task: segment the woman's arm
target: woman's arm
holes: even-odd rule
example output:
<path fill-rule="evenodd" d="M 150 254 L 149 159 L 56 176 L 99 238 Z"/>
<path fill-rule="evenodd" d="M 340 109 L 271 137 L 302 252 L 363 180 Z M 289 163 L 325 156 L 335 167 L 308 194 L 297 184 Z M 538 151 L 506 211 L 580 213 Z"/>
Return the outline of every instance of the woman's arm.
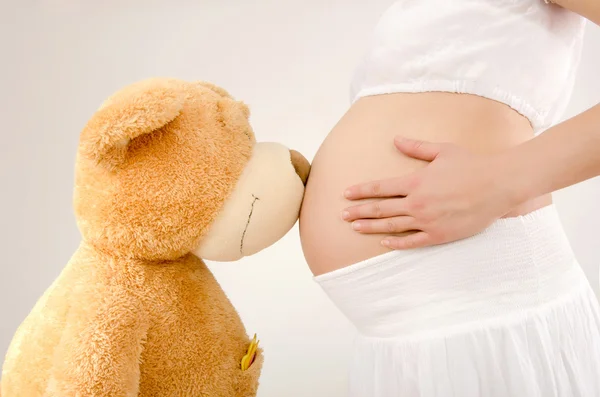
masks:
<path fill-rule="evenodd" d="M 600 104 L 551 128 L 541 135 L 521 145 L 502 153 L 491 156 L 476 155 L 454 145 L 398 140 L 395 144 L 401 152 L 409 156 L 431 162 L 425 168 L 405 177 L 389 180 L 371 182 L 349 188 L 345 195 L 349 200 L 370 199 L 379 199 L 366 204 L 349 207 L 342 214 L 343 219 L 353 223 L 354 229 L 362 233 L 393 234 L 416 230 L 418 233 L 399 237 L 387 237 L 381 242 L 390 248 L 403 249 L 445 243 L 474 235 L 522 203 L 534 198 L 600 175 Z M 553 0 L 556 4 L 579 14 L 591 21 L 600 23 L 600 0 Z"/>
<path fill-rule="evenodd" d="M 518 147 L 506 155 L 506 162 L 511 165 L 512 175 L 519 183 L 514 186 L 515 194 L 522 195 L 521 200 L 525 200 L 558 190 L 600 175 L 600 104 L 576 116 L 555 126 L 540 136 Z M 550 2 L 576 13 L 599 25 L 600 25 L 600 0 L 550 0 Z"/>
<path fill-rule="evenodd" d="M 600 104 L 551 128 L 539 136 L 501 155 L 507 167 L 506 173 L 513 182 L 511 194 L 515 195 L 517 202 L 523 202 L 541 195 L 552 192 L 600 175 Z"/>

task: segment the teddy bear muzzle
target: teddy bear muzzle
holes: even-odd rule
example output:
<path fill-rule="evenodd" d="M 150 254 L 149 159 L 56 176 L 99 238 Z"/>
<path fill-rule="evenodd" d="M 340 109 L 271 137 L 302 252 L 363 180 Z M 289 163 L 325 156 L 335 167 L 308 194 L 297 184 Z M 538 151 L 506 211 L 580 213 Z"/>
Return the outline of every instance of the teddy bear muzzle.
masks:
<path fill-rule="evenodd" d="M 225 202 L 218 216 L 208 229 L 194 253 L 204 259 L 215 261 L 234 261 L 246 256 L 252 255 L 273 244 L 287 233 L 297 221 L 304 195 L 305 186 L 310 172 L 310 165 L 307 159 L 297 151 L 291 150 L 277 143 L 264 142 L 255 144 L 252 155 L 233 190 Z"/>

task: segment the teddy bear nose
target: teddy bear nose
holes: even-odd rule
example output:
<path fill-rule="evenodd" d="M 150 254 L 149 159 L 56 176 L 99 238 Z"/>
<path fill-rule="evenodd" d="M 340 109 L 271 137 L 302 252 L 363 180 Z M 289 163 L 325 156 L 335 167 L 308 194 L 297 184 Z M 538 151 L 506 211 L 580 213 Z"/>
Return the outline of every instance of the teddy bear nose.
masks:
<path fill-rule="evenodd" d="M 294 150 L 290 150 L 290 155 L 292 164 L 297 174 L 302 181 L 304 185 L 306 185 L 310 171 L 310 164 L 306 158 L 300 153 Z"/>

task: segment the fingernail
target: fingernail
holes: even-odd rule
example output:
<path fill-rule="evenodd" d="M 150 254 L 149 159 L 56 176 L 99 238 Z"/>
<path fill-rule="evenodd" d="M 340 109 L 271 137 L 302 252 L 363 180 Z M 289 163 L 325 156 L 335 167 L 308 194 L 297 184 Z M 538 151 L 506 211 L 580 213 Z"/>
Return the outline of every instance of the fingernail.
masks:
<path fill-rule="evenodd" d="M 342 219 L 345 220 L 346 220 L 350 217 L 350 213 L 347 211 L 343 211 L 342 215 Z"/>
<path fill-rule="evenodd" d="M 356 221 L 352 223 L 352 226 L 354 230 L 358 231 L 360 230 L 362 225 L 361 224 L 361 223 Z"/>
<path fill-rule="evenodd" d="M 346 190 L 344 193 L 344 197 L 346 198 L 350 198 L 351 196 L 351 192 L 350 190 Z"/>
<path fill-rule="evenodd" d="M 383 240 L 381 241 L 381 245 L 383 245 L 385 247 L 389 247 L 390 245 L 390 241 L 388 240 Z"/>

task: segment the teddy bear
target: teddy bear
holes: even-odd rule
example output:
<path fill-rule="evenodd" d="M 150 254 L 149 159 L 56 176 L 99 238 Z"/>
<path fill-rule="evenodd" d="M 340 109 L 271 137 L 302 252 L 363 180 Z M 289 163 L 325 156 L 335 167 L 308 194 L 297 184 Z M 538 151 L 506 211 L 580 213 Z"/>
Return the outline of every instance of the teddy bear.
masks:
<path fill-rule="evenodd" d="M 203 260 L 230 262 L 258 252 L 282 238 L 297 221 L 311 164 L 301 154 L 276 143 L 257 143 L 249 121 L 249 107 L 215 84 L 154 77 L 128 85 L 109 97 L 88 121 L 80 134 L 76 160 L 73 204 L 82 242 L 55 281 L 51 284 L 16 331 L 4 361 L 0 386 L 2 397 L 245 397 L 256 396 L 264 353 L 252 342 L 236 310 Z"/>

